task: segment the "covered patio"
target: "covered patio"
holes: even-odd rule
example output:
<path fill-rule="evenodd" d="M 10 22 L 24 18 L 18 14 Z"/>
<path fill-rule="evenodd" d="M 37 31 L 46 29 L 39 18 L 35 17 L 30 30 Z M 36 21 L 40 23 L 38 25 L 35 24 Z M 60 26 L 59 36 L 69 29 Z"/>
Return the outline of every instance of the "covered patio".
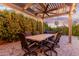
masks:
<path fill-rule="evenodd" d="M 44 20 L 48 18 L 51 18 L 51 17 L 58 17 L 58 16 L 67 15 L 68 16 L 68 29 L 70 30 L 68 31 L 69 33 L 68 34 L 69 34 L 69 36 L 65 36 L 63 35 L 60 37 L 60 40 L 58 44 L 60 45 L 60 48 L 56 48 L 57 53 L 58 52 L 58 56 L 72 56 L 72 55 L 76 55 L 76 56 L 79 55 L 78 49 L 79 50 L 78 45 L 79 45 L 79 41 L 77 37 L 72 36 L 72 16 L 75 13 L 75 10 L 76 10 L 76 4 L 73 3 L 39 3 L 37 4 L 37 3 L 3 3 L 2 5 L 15 9 L 14 10 L 16 10 L 17 13 L 23 13 L 24 14 L 24 16 L 27 16 L 38 20 L 38 21 L 41 21 L 42 24 L 42 33 L 41 34 L 43 34 L 43 35 L 40 36 L 39 35 L 37 35 L 38 37 L 39 38 L 38 41 L 44 40 L 43 39 L 48 39 L 48 37 L 51 37 L 54 36 L 54 35 L 51 34 L 51 35 L 48 34 L 48 35 L 47 34 L 43 34 L 44 33 L 44 26 L 43 25 L 44 25 Z M 2 45 L 2 46 L 0 46 L 2 48 L 0 49 L 1 50 L 1 54 L 0 55 L 18 55 L 18 56 L 23 55 L 24 52 L 22 51 L 20 42 L 14 42 L 6 45 Z M 31 38 L 30 37 L 26 37 L 27 39 L 35 39 L 37 37 L 31 36 Z M 3 52 L 2 51 L 4 51 L 3 49 L 3 46 L 5 46 L 5 51 L 6 53 Z M 8 46 L 9 49 L 6 49 L 6 47 Z M 43 54 L 37 53 L 42 56 Z M 46 37 L 44 36 L 43 35 L 47 35 Z M 41 36 L 43 36 L 42 38 Z M 36 40 L 37 41 L 37 39 Z M 41 39 L 39 40 L 39 39 Z M 39 20 L 38 19 L 39 19 Z M 49 21 L 50 21 L 50 20 Z M 52 35 L 52 36 L 51 35 Z M 49 41 L 50 42 L 50 41 Z"/>
<path fill-rule="evenodd" d="M 71 39 L 72 33 L 72 18 L 74 11 L 75 13 L 76 8 L 76 4 L 72 3 L 4 3 L 3 5 L 7 6 L 11 8 L 12 8 L 18 12 L 18 11 L 22 13 L 25 13 L 25 15 L 28 15 L 33 18 L 39 19 L 41 20 L 38 20 L 42 22 L 42 26 L 43 28 L 43 23 L 46 18 L 55 17 L 64 15 L 68 15 L 68 20 L 69 34 L 69 43 L 71 43 L 71 41 L 72 37 Z M 50 20 L 49 19 L 49 21 L 50 21 Z M 43 32 L 43 29 L 42 30 Z"/>

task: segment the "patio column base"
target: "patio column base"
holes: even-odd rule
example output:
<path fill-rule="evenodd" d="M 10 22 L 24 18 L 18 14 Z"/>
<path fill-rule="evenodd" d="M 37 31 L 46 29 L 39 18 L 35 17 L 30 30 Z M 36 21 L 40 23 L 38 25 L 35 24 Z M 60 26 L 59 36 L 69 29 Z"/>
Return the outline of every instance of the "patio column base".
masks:
<path fill-rule="evenodd" d="M 72 47 L 72 43 L 70 43 L 66 44 L 70 47 Z"/>

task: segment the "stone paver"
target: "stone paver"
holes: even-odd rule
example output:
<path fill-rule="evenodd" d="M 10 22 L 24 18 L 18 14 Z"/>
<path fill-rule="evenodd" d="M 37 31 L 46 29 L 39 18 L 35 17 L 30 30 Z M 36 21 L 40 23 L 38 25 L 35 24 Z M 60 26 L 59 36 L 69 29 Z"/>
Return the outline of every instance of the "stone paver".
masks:
<path fill-rule="evenodd" d="M 72 44 L 68 44 L 68 36 L 62 36 L 60 42 L 59 41 L 60 48 L 56 48 L 57 51 L 59 56 L 79 56 L 79 46 L 78 48 L 79 44 L 79 41 L 77 37 L 73 36 L 72 37 Z"/>
<path fill-rule="evenodd" d="M 79 56 L 79 41 L 77 37 L 73 36 L 72 37 L 72 44 L 68 44 L 68 36 L 62 36 L 59 43 L 60 47 L 61 48 L 56 48 L 57 53 L 58 51 L 58 56 Z M 3 44 L 5 45 L 0 45 L 0 56 L 20 56 L 24 54 L 24 52 L 21 48 L 20 42 L 18 40 L 18 42 L 6 44 L 7 45 Z"/>
<path fill-rule="evenodd" d="M 14 43 L 10 43 L 5 45 L 4 43 L 4 45 L 0 45 L 0 56 L 17 56 L 25 54 L 24 53 L 24 52 L 21 48 L 20 42 L 16 42 Z"/>

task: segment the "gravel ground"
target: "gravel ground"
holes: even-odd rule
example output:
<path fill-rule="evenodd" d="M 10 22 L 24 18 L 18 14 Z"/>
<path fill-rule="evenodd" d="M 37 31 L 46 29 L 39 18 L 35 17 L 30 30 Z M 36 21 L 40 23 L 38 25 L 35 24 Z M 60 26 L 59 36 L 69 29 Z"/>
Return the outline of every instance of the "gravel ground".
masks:
<path fill-rule="evenodd" d="M 68 44 L 68 36 L 62 36 L 59 43 L 60 47 L 61 48 L 56 48 L 57 53 L 58 51 L 58 56 L 79 56 L 79 42 L 78 37 L 72 36 L 72 44 Z M 4 45 L 0 45 L 0 56 L 20 56 L 24 54 L 24 52 L 21 48 L 20 42 L 15 42 L 13 43 L 9 43 L 5 45 L 4 43 Z"/>

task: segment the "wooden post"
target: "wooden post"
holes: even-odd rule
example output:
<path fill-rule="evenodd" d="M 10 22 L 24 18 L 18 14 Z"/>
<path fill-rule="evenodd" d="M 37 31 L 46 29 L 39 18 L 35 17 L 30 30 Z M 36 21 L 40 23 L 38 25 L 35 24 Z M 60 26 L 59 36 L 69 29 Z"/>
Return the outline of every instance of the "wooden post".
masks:
<path fill-rule="evenodd" d="M 42 34 L 44 31 L 44 24 L 43 19 L 41 19 L 42 27 Z"/>
<path fill-rule="evenodd" d="M 68 14 L 69 18 L 68 22 L 69 28 L 69 43 L 73 42 L 72 41 L 72 15 L 75 8 L 75 4 L 72 4 L 72 6 L 70 6 L 70 13 Z"/>
<path fill-rule="evenodd" d="M 71 43 L 72 35 L 72 15 L 73 14 L 69 13 L 69 18 L 68 22 L 69 28 L 69 43 Z"/>

